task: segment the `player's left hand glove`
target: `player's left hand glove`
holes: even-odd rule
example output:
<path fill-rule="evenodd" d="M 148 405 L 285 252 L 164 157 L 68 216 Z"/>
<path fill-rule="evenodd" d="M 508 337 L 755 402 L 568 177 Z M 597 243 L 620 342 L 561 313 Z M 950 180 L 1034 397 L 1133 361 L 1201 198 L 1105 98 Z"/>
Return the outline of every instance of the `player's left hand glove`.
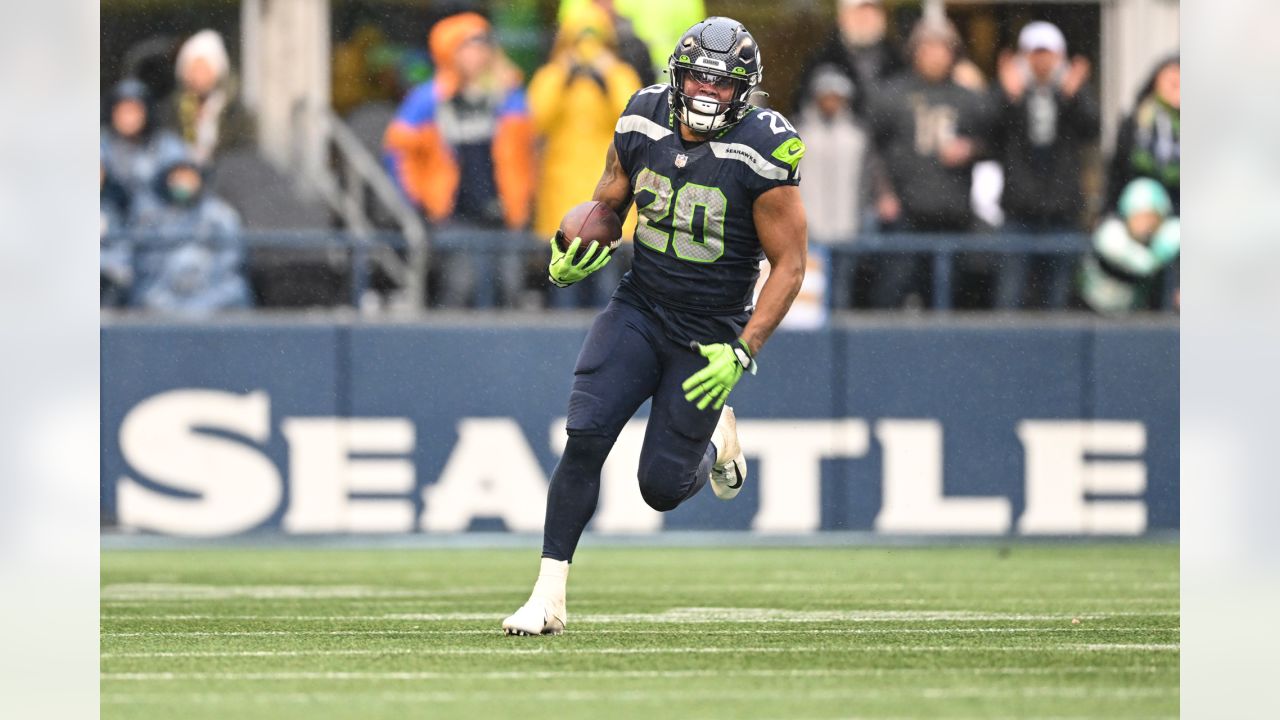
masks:
<path fill-rule="evenodd" d="M 550 241 L 552 257 L 548 270 L 549 280 L 558 287 L 564 288 L 583 279 L 608 263 L 611 258 L 610 249 L 593 240 L 575 264 L 574 257 L 582 242 L 582 238 L 574 238 L 566 251 L 558 248 L 557 237 L 561 232 L 557 231 Z"/>
<path fill-rule="evenodd" d="M 746 343 L 739 338 L 736 344 L 722 343 L 703 345 L 695 342 L 691 344 L 692 349 L 698 351 L 708 362 L 707 366 L 686 379 L 682 385 L 686 400 L 692 402 L 697 401 L 697 408 L 701 411 L 714 402 L 713 409 L 723 408 L 729 394 L 746 370 L 755 375 L 757 366 Z"/>

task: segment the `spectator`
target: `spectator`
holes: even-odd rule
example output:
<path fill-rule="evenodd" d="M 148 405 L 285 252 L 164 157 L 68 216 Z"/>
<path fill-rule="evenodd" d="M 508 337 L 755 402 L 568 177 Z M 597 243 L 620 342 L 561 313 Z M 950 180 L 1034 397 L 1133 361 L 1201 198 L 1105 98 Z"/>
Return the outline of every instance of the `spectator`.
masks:
<path fill-rule="evenodd" d="M 107 111 L 107 123 L 101 131 L 101 159 L 106 175 L 119 183 L 131 202 L 150 192 L 158 172 L 167 165 L 186 156 L 186 151 L 181 139 L 171 132 L 156 127 L 147 89 L 138 79 L 129 78 L 116 85 L 109 97 Z"/>
<path fill-rule="evenodd" d="M 1094 234 L 1091 252 L 1083 260 L 1080 276 L 1080 297 L 1088 307 L 1101 314 L 1120 314 L 1153 307 L 1158 302 L 1159 282 L 1165 269 L 1178 257 L 1180 245 L 1180 225 L 1168 194 L 1158 181 L 1148 178 L 1139 178 L 1130 182 L 1121 195 L 1118 205 L 1118 214 L 1105 219 Z"/>
<path fill-rule="evenodd" d="M 820 66 L 812 75 L 812 88 L 805 94 L 812 99 L 799 111 L 796 128 L 810 150 L 800 191 L 807 211 L 809 236 L 814 242 L 823 245 L 850 244 L 859 232 L 863 211 L 870 203 L 868 171 L 869 132 L 864 122 L 852 112 L 850 102 L 856 90 L 851 78 L 834 66 Z M 833 254 L 831 258 L 833 302 L 837 308 L 852 303 L 852 269 L 846 256 Z"/>
<path fill-rule="evenodd" d="M 434 78 L 410 91 L 384 135 L 386 158 L 392 174 L 409 199 L 437 226 L 521 230 L 529 224 L 533 191 L 533 130 L 518 72 L 494 45 L 488 21 L 475 12 L 466 12 L 440 20 L 431 31 L 428 41 L 437 70 Z M 477 307 L 493 305 L 494 284 L 486 279 L 497 276 L 506 304 L 516 303 L 523 279 L 523 258 L 515 253 L 492 254 L 471 248 L 439 252 L 444 303 L 463 306 L 474 293 Z"/>
<path fill-rule="evenodd" d="M 1174 215 L 1180 214 L 1180 58 L 1175 54 L 1161 61 L 1139 94 L 1133 113 L 1124 121 L 1119 129 L 1108 180 L 1108 196 L 1105 208 L 1115 209 L 1121 191 L 1136 177 L 1149 177 L 1159 182 L 1170 196 Z"/>
<path fill-rule="evenodd" d="M 238 215 L 230 206 L 205 191 L 205 179 L 200 167 L 189 159 L 170 164 L 159 176 L 155 193 L 135 208 L 133 226 L 142 245 L 137 248 L 137 257 L 133 264 L 138 269 L 131 304 L 142 308 L 187 314 L 204 314 L 215 311 L 249 306 L 249 290 L 243 274 L 244 257 Z"/>
<path fill-rule="evenodd" d="M 603 8 L 609 13 L 616 38 L 619 57 L 630 66 L 637 76 L 642 87 L 646 87 L 657 83 L 657 76 L 648 47 L 636 33 L 632 22 L 629 18 L 618 13 L 613 0 L 596 0 L 596 5 Z"/>
<path fill-rule="evenodd" d="M 1099 105 L 1088 83 L 1090 64 L 1080 55 L 1068 61 L 1066 40 L 1058 28 L 1047 22 L 1039 21 L 1026 24 L 1019 36 L 1017 54 L 1004 54 L 999 61 L 997 144 L 1005 181 L 1002 203 L 1007 230 L 1017 233 L 1064 233 L 1081 230 L 1085 206 L 1081 175 L 1081 158 L 1086 145 L 1097 140 L 1100 126 Z M 1056 310 L 1065 307 L 1069 296 L 1072 258 L 1048 255 L 1039 259 L 1045 282 L 1041 294 L 1046 305 Z M 996 305 L 1007 309 L 1019 305 L 1025 291 L 1031 263 L 1026 255 L 1009 255 L 997 289 Z"/>
<path fill-rule="evenodd" d="M 615 124 L 632 94 L 642 87 L 636 73 L 615 54 L 615 41 L 608 14 L 596 5 L 585 5 L 561 25 L 550 61 L 536 72 L 529 86 L 529 100 L 535 127 L 544 140 L 534 228 L 539 237 L 549 237 L 556 231 L 564 214 L 575 205 L 590 198 L 603 169 L 605 153 L 612 142 Z M 611 295 L 622 268 L 610 266 L 575 287 L 550 294 L 553 304 L 570 305 L 577 301 L 603 306 Z"/>
<path fill-rule="evenodd" d="M 130 254 L 120 233 L 125 230 L 125 223 L 129 210 L 129 197 L 123 187 L 107 173 L 106 165 L 100 162 L 100 306 L 107 307 L 123 305 L 132 279 L 132 271 Z"/>
<path fill-rule="evenodd" d="M 908 45 L 914 68 L 888 84 L 871 105 L 871 121 L 876 147 L 885 165 L 886 177 L 878 191 L 877 209 L 883 228 L 915 232 L 967 232 L 973 229 L 974 216 L 971 204 L 972 167 L 987 152 L 988 114 L 983 97 L 954 83 L 951 75 L 961 39 L 949 21 L 925 18 L 914 27 Z M 912 278 L 919 275 L 917 258 L 902 256 L 885 258 L 872 279 L 871 301 L 877 308 L 900 305 L 911 288 L 923 294 L 923 286 Z"/>
<path fill-rule="evenodd" d="M 622 36 L 635 35 L 646 45 L 650 70 L 665 70 L 672 50 L 684 32 L 691 26 L 707 17 L 703 0 L 561 0 L 558 12 L 558 21 L 562 24 L 584 5 L 595 3 L 605 6 L 614 16 L 625 18 L 626 23 L 615 23 L 615 28 L 623 30 Z M 628 52 L 624 55 L 630 62 L 633 56 Z M 642 78 L 646 75 L 642 72 L 637 72 Z"/>
<path fill-rule="evenodd" d="M 906 69 L 905 62 L 897 51 L 886 39 L 887 18 L 882 0 L 839 0 L 837 24 L 832 34 L 805 62 L 797 84 L 800 94 L 793 104 L 799 109 L 812 101 L 813 77 L 820 68 L 834 68 L 849 78 L 855 90 L 848 100 L 851 109 L 857 114 L 865 114 L 873 98 L 889 79 Z"/>
<path fill-rule="evenodd" d="M 795 125 L 811 151 L 801 189 L 809 217 L 809 236 L 822 243 L 845 242 L 853 239 L 859 230 L 861 213 L 870 199 L 866 174 L 866 162 L 870 141 L 868 128 L 849 109 L 850 96 L 857 90 L 847 76 L 833 67 L 827 65 L 813 74 L 813 87 L 807 94 L 813 99 L 801 109 Z"/>
<path fill-rule="evenodd" d="M 892 81 L 874 104 L 871 119 L 876 142 L 884 157 L 890 186 L 879 202 L 883 222 L 900 222 L 905 229 L 913 231 L 966 231 L 972 228 L 973 217 L 969 199 L 972 163 L 987 151 L 988 115 L 983 97 L 956 84 L 950 77 L 960 39 L 951 23 L 922 20 L 913 31 L 909 45 L 914 70 Z"/>
<path fill-rule="evenodd" d="M 199 164 L 208 166 L 220 151 L 246 141 L 252 134 L 250 122 L 236 98 L 228 55 L 221 36 L 213 30 L 203 30 L 193 35 L 181 45 L 175 64 L 176 88 L 163 104 L 161 114 L 162 122 L 179 133 L 188 146 L 190 156 Z"/>

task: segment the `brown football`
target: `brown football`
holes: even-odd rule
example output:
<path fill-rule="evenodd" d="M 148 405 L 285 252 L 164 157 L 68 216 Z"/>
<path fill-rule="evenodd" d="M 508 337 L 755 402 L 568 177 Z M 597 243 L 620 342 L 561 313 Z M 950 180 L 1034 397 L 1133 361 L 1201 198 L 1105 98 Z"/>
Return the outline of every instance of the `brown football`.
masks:
<path fill-rule="evenodd" d="M 587 201 L 576 206 L 569 210 L 562 219 L 557 237 L 557 244 L 562 251 L 567 251 L 574 238 L 579 237 L 583 238 L 579 248 L 579 258 L 593 240 L 612 249 L 616 249 L 621 240 L 622 231 L 621 224 L 616 214 L 604 203 L 597 201 Z"/>

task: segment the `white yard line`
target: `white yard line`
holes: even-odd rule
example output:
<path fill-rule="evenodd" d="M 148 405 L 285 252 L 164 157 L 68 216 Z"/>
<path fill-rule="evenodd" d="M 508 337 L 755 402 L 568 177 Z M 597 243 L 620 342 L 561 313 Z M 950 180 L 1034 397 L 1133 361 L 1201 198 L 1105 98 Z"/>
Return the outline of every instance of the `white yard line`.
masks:
<path fill-rule="evenodd" d="M 106 614 L 99 617 L 104 622 L 164 621 L 171 622 L 251 621 L 256 622 L 316 622 L 320 623 L 367 622 L 393 623 L 398 622 L 434 622 L 479 621 L 500 619 L 502 612 L 486 613 L 416 613 L 369 615 L 336 615 L 178 614 L 132 615 Z M 1132 619 L 1135 615 L 1062 614 L 1060 615 L 960 618 L 945 618 L 906 620 L 895 618 L 775 618 L 771 620 L 718 620 L 696 621 L 656 616 L 647 620 L 629 620 L 625 622 L 690 625 L 705 624 L 748 624 L 776 622 L 780 624 L 850 623 L 867 624 L 922 622 L 938 623 L 995 621 L 1061 623 L 1076 619 L 1086 623 L 1116 619 Z M 619 624 L 623 621 L 606 616 L 575 615 L 571 618 L 575 624 Z M 1173 614 L 1163 614 L 1158 617 L 1169 617 Z M 1146 617 L 1151 615 L 1142 613 L 1136 615 Z M 990 628 L 996 631 L 1009 628 Z M 1027 627 L 1031 630 L 1040 628 Z"/>
<path fill-rule="evenodd" d="M 101 633 L 102 637 L 124 638 L 129 637 L 267 637 L 290 636 L 308 637 L 321 636 L 402 636 L 499 635 L 498 629 L 439 630 L 410 628 L 401 630 L 379 630 L 365 629 L 343 630 L 260 630 L 238 631 L 109 631 Z M 755 634 L 791 634 L 791 631 L 769 629 L 758 631 L 753 629 L 737 631 L 704 631 L 684 630 L 663 632 L 658 630 L 626 631 L 611 631 L 583 630 L 582 635 L 603 634 L 629 635 L 634 634 L 669 635 L 710 634 L 750 635 Z M 838 635 L 871 634 L 893 635 L 898 634 L 951 634 L 945 629 L 858 630 L 854 629 L 825 628 L 809 630 L 796 630 L 793 634 Z M 1061 628 L 1060 630 L 1039 628 L 1036 632 L 1081 632 L 1080 628 Z M 1132 631 L 1163 631 L 1158 629 L 1133 627 Z M 999 628 L 984 632 L 1000 632 Z M 1162 632 L 1174 632 L 1173 628 Z"/>
<path fill-rule="evenodd" d="M 280 599 L 295 600 L 368 599 L 454 597 L 463 597 L 487 594 L 517 594 L 528 589 L 523 586 L 475 586 L 432 589 L 354 585 L 349 586 L 289 585 L 205 585 L 174 583 L 119 583 L 102 586 L 99 597 L 104 601 L 121 600 L 185 601 L 193 600 L 251 599 L 268 600 Z"/>
<path fill-rule="evenodd" d="M 406 654 L 422 656 L 569 655 L 659 655 L 702 654 L 762 654 L 896 652 L 904 653 L 927 652 L 991 653 L 996 652 L 1099 652 L 1140 650 L 1147 651 L 1179 651 L 1178 643 L 1116 644 L 1067 644 L 1011 646 L 930 645 L 926 646 L 874 645 L 840 647 L 824 646 L 768 646 L 712 647 L 704 646 L 640 648 L 634 647 L 597 647 L 593 648 L 544 646 L 497 648 L 416 648 Z M 273 657 L 308 651 L 242 651 L 248 656 Z M 172 657 L 199 657 L 177 654 Z M 154 657 L 171 657 L 160 653 Z"/>
<path fill-rule="evenodd" d="M 941 700 L 971 698 L 1031 698 L 1054 697 L 1077 699 L 1098 698 L 1111 699 L 1177 697 L 1178 689 L 1174 687 L 1156 688 L 1030 686 L 1019 688 L 956 688 L 942 687 L 878 689 L 874 688 L 839 688 L 806 690 L 803 696 L 807 700 L 874 699 L 893 699 L 910 696 Z M 651 703 L 656 701 L 680 699 L 759 700 L 795 700 L 796 692 L 783 689 L 761 689 L 745 688 L 730 690 L 703 689 L 699 690 L 653 688 L 644 690 L 611 690 L 589 691 L 567 689 L 520 692 L 521 700 L 538 701 Z M 419 691 L 410 693 L 362 693 L 351 695 L 339 693 L 254 693 L 250 696 L 257 702 L 277 701 L 307 703 L 349 702 L 362 698 L 401 702 L 467 702 L 510 701 L 510 692 L 491 692 Z M 206 693 L 193 694 L 184 699 L 198 698 L 215 702 L 245 702 L 246 696 L 238 694 Z M 115 702 L 129 702 L 150 696 L 123 695 Z M 158 700 L 173 703 L 173 697 Z M 113 696 L 103 696 L 104 702 Z"/>
<path fill-rule="evenodd" d="M 1004 628 L 982 627 L 978 628 L 913 628 L 891 629 L 842 628 L 828 629 L 774 629 L 752 630 L 744 634 L 757 635 L 830 635 L 839 636 L 862 635 L 884 636 L 903 635 L 920 635 L 1025 634 L 1109 632 L 1153 632 L 1151 627 L 1117 627 L 1095 628 L 1074 627 L 1054 628 Z M 101 659 L 136 657 L 190 657 L 275 656 L 277 651 L 182 651 L 162 652 L 139 651 L 135 652 L 105 652 L 100 654 Z M 364 635 L 369 634 L 412 635 L 498 635 L 498 630 L 444 630 L 440 631 L 341 631 L 319 632 L 305 631 L 309 635 Z M 669 630 L 645 629 L 633 631 L 591 630 L 589 635 L 604 635 L 689 636 L 689 630 Z M 410 652 L 397 648 L 388 650 L 279 651 L 281 655 L 342 654 L 363 654 L 374 655 Z M 741 636 L 745 632 L 738 630 L 711 630 L 696 633 L 702 635 L 726 635 Z M 1173 632 L 1173 630 L 1155 630 L 1155 632 Z"/>
<path fill-rule="evenodd" d="M 778 678 L 797 677 L 876 677 L 907 674 L 1026 676 L 1096 673 L 1118 673 L 1163 674 L 1176 672 L 1176 668 L 1151 665 L 1074 665 L 1066 668 L 1057 668 L 1014 666 L 946 668 L 853 668 L 741 669 L 734 672 L 737 677 Z M 305 679 L 377 679 L 389 674 L 400 676 L 392 679 L 423 680 L 537 680 L 570 678 L 583 679 L 658 679 L 704 677 L 724 677 L 724 670 L 700 669 L 680 670 L 604 670 L 476 671 L 427 671 L 392 673 L 313 672 Z M 101 678 L 115 680 L 153 679 L 158 675 L 168 679 L 179 679 L 171 673 L 103 673 Z M 309 677 L 341 675 L 333 678 Z M 347 654 L 372 652 L 361 650 Z M 318 651 L 337 653 L 345 651 Z"/>
<path fill-rule="evenodd" d="M 420 598 L 471 596 L 485 594 L 519 594 L 527 590 L 524 586 L 500 585 L 442 588 L 352 585 L 219 585 L 172 583 L 115 583 L 102 586 L 99 593 L 103 601 L 169 601 L 243 599 L 266 600 L 298 600 Z M 1019 598 L 1016 593 L 1029 587 L 1026 583 L 983 582 L 981 578 L 967 577 L 953 581 L 820 583 L 816 586 L 803 580 L 785 583 L 767 582 L 754 584 L 680 585 L 681 592 L 702 593 L 780 593 L 809 592 L 815 588 L 843 594 L 901 592 L 917 597 L 933 589 L 950 592 L 957 587 L 981 587 L 984 592 L 1012 591 L 1013 595 L 1007 602 L 1056 602 L 1058 597 L 1073 602 L 1088 600 L 1075 594 L 1080 591 L 1095 593 L 1103 589 L 1130 589 L 1140 591 L 1178 591 L 1179 582 L 1145 581 L 1093 583 L 1086 584 L 1069 582 L 1035 584 L 1036 590 L 1048 592 L 1053 598 Z M 634 587 L 598 587 L 587 590 L 584 594 L 608 597 L 620 595 L 633 596 L 638 590 Z M 1096 598 L 1107 601 L 1164 602 L 1177 599 L 1148 597 L 1126 598 Z"/>
<path fill-rule="evenodd" d="M 556 655 L 556 651 L 538 647 L 516 648 L 339 648 L 335 650 L 200 650 L 105 652 L 99 656 L 99 660 L 145 659 L 172 659 L 176 657 L 313 657 L 346 656 L 380 657 L 387 656 L 480 655 Z M 928 647 L 871 646 L 801 648 L 794 650 L 788 647 L 734 648 L 701 647 L 697 648 L 596 648 L 574 648 L 564 651 L 564 655 L 629 655 L 661 655 L 665 653 L 780 652 L 821 652 L 876 651 L 898 648 L 907 652 L 922 650 L 963 651 L 1040 650 L 1046 652 L 1055 652 L 1063 650 L 1107 651 L 1114 650 L 1178 650 L 1177 644 L 1155 643 L 1083 643 L 1029 648 L 968 646 Z M 1043 669 L 1048 673 L 1079 670 L 1079 665 L 1070 667 Z"/>
<path fill-rule="evenodd" d="M 1096 620 L 1114 617 L 1149 616 L 1178 616 L 1177 612 L 1142 612 L 1132 611 L 1038 614 L 935 610 L 864 610 L 860 611 L 786 610 L 767 608 L 735 608 L 690 607 L 672 609 L 657 613 L 573 614 L 574 623 L 598 624 L 621 623 L 659 623 L 682 624 L 788 622 L 802 623 L 823 622 L 885 622 L 1062 621 L 1071 619 Z M 136 615 L 111 613 L 102 616 L 103 620 L 147 620 L 151 621 L 226 620 L 305 621 L 333 622 L 348 621 L 408 621 L 437 622 L 494 620 L 502 613 L 450 612 L 446 613 L 398 613 L 341 615 L 181 614 L 162 614 Z"/>

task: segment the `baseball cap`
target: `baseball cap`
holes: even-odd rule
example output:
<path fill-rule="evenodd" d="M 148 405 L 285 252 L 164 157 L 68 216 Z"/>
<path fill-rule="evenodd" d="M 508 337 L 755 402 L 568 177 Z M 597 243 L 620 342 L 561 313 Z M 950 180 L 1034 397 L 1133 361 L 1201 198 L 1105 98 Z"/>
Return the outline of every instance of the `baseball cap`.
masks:
<path fill-rule="evenodd" d="M 1167 192 L 1161 184 L 1151 178 L 1141 177 L 1130 182 L 1123 191 L 1118 202 L 1118 209 L 1121 216 L 1127 218 L 1135 213 L 1145 211 L 1153 211 L 1162 216 L 1168 216 L 1172 211 L 1172 204 Z"/>
<path fill-rule="evenodd" d="M 959 50 L 961 46 L 961 38 L 953 23 L 944 17 L 935 17 L 925 16 L 916 23 L 908 37 L 907 46 L 910 52 L 914 53 L 919 44 L 927 40 L 936 40 L 945 43 L 951 47 L 954 52 Z"/>
<path fill-rule="evenodd" d="M 854 94 L 854 85 L 849 77 L 830 65 L 823 65 L 815 73 L 811 85 L 813 95 L 833 93 L 845 98 L 851 98 Z"/>
<path fill-rule="evenodd" d="M 1059 28 L 1051 23 L 1043 21 L 1036 21 L 1028 24 L 1021 30 L 1018 41 L 1019 50 L 1026 52 L 1037 50 L 1047 50 L 1061 54 L 1066 54 L 1066 40 Z"/>

